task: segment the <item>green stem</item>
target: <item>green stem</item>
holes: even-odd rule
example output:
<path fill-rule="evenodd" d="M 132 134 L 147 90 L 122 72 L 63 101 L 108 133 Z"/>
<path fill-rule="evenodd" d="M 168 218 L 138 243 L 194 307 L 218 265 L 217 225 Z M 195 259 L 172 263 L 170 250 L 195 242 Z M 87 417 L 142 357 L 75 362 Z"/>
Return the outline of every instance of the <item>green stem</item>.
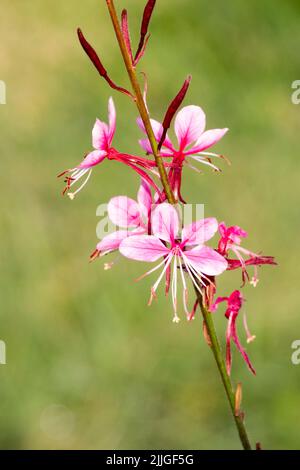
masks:
<path fill-rule="evenodd" d="M 158 146 L 152 127 L 149 115 L 146 107 L 141 89 L 137 78 L 137 74 L 124 40 L 119 21 L 117 15 L 113 0 L 106 0 L 108 8 L 117 39 L 130 80 L 135 96 L 135 100 L 149 140 L 161 179 L 162 185 L 169 203 L 175 204 L 176 200 L 170 186 L 166 170 L 161 157 L 159 153 Z"/>
<path fill-rule="evenodd" d="M 226 369 L 226 367 L 221 350 L 212 316 L 206 307 L 203 302 L 203 298 L 198 291 L 197 294 L 203 318 L 209 337 L 211 343 L 211 347 L 221 378 L 230 406 L 232 413 L 244 450 L 251 450 L 251 446 L 243 420 L 243 416 L 236 410 L 235 401 L 235 395 L 231 381 Z"/>

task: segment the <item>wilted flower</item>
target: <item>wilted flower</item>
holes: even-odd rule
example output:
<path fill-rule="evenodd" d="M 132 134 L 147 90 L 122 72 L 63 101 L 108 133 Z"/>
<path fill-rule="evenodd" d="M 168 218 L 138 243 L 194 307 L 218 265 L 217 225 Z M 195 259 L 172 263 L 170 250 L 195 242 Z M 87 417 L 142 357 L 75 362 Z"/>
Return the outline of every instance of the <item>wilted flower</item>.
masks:
<path fill-rule="evenodd" d="M 256 374 L 255 370 L 253 367 L 247 354 L 242 346 L 238 337 L 236 326 L 236 321 L 243 303 L 243 298 L 241 292 L 237 290 L 231 293 L 229 297 L 218 297 L 213 305 L 211 309 L 212 312 L 216 311 L 218 305 L 222 302 L 227 302 L 227 308 L 225 312 L 225 315 L 228 320 L 228 324 L 226 334 L 226 361 L 227 371 L 230 376 L 232 362 L 231 347 L 231 340 L 235 343 L 238 349 L 248 366 L 250 370 L 253 374 Z M 250 335 L 248 328 L 246 326 L 246 331 L 248 340 L 254 339 L 255 337 Z"/>
<path fill-rule="evenodd" d="M 255 288 L 259 280 L 258 277 L 258 266 L 265 264 L 275 265 L 276 263 L 273 257 L 266 256 L 262 256 L 240 246 L 242 239 L 248 236 L 247 232 L 242 229 L 238 226 L 233 226 L 227 227 L 224 222 L 219 224 L 219 232 L 221 236 L 218 245 L 218 251 L 221 255 L 225 256 L 228 262 L 228 269 L 235 269 L 241 267 L 243 279 L 244 283 L 249 277 L 245 266 L 254 265 L 254 275 L 250 282 Z M 238 260 L 234 260 L 228 259 L 230 249 L 235 254 Z M 243 256 L 248 256 L 249 258 L 245 260 Z"/>

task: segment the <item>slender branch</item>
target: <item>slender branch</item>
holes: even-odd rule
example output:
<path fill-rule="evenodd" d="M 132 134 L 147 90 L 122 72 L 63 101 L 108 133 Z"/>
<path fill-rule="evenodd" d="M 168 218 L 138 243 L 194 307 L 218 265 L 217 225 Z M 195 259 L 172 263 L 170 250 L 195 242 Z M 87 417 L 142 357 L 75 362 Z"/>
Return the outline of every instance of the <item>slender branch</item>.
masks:
<path fill-rule="evenodd" d="M 168 202 L 172 204 L 176 204 L 176 200 L 170 186 L 167 174 L 161 156 L 159 155 L 158 146 L 152 127 L 149 115 L 144 101 L 143 96 L 138 80 L 135 68 L 133 64 L 123 36 L 117 15 L 113 0 L 106 0 L 107 5 L 116 35 L 127 71 L 133 89 L 135 94 L 136 102 L 140 115 L 144 124 L 145 128 L 159 172 L 161 180 Z"/>
<path fill-rule="evenodd" d="M 236 412 L 235 394 L 233 388 L 230 377 L 227 373 L 226 367 L 221 350 L 212 316 L 204 304 L 202 295 L 197 290 L 197 295 L 203 318 L 209 337 L 211 343 L 211 347 L 221 378 L 230 406 L 232 413 L 244 450 L 251 450 L 251 446 L 243 420 L 243 415 Z"/>

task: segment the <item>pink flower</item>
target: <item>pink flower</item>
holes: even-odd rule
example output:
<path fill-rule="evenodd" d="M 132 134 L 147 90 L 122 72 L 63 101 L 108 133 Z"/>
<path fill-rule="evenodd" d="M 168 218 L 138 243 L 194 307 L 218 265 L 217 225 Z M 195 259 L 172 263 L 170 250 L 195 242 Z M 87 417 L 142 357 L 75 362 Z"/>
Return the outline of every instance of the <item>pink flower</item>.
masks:
<path fill-rule="evenodd" d="M 167 134 L 162 146 L 160 154 L 165 157 L 172 157 L 172 167 L 169 172 L 169 178 L 172 189 L 176 197 L 184 202 L 180 194 L 182 167 L 185 163 L 197 172 L 201 171 L 190 164 L 190 159 L 211 167 L 218 172 L 219 168 L 212 163 L 210 157 L 215 157 L 222 158 L 218 154 L 207 152 L 206 151 L 220 140 L 227 132 L 228 128 L 209 130 L 205 131 L 206 121 L 206 117 L 204 111 L 199 106 L 186 106 L 176 116 L 174 128 L 178 143 L 178 147 L 176 150 Z M 157 142 L 160 142 L 163 134 L 163 127 L 161 123 L 152 119 L 151 121 L 153 129 Z M 143 149 L 149 154 L 153 153 L 148 139 L 142 139 L 139 142 Z M 137 123 L 144 133 L 146 131 L 140 118 Z"/>
<path fill-rule="evenodd" d="M 216 311 L 218 305 L 222 302 L 227 302 L 227 308 L 225 314 L 226 318 L 228 319 L 228 323 L 226 335 L 226 360 L 227 372 L 230 376 L 232 362 L 231 345 L 231 340 L 235 343 L 238 349 L 245 361 L 250 370 L 254 374 L 256 374 L 255 370 L 253 367 L 247 354 L 243 348 L 238 337 L 236 326 L 236 321 L 243 302 L 243 298 L 241 292 L 236 290 L 228 297 L 218 297 L 215 302 L 211 309 L 212 312 Z M 244 323 L 248 339 L 248 343 L 256 337 L 250 335 L 247 325 L 246 320 L 244 320 Z"/>
<path fill-rule="evenodd" d="M 148 233 L 149 229 L 149 223 L 151 214 L 152 198 L 150 186 L 146 181 L 142 180 L 138 193 L 136 201 L 126 196 L 118 196 L 111 199 L 108 204 L 108 217 L 113 224 L 120 228 L 120 229 L 106 236 L 98 243 L 95 251 L 91 254 L 90 259 L 93 260 L 100 256 L 104 256 L 113 251 L 118 250 L 120 244 L 126 237 Z M 111 265 L 106 265 L 106 267 L 110 267 Z"/>
<path fill-rule="evenodd" d="M 248 236 L 247 232 L 242 229 L 238 226 L 233 226 L 227 227 L 224 222 L 219 224 L 219 232 L 221 236 L 218 245 L 218 251 L 221 255 L 225 256 L 229 264 L 227 269 L 235 269 L 241 266 L 242 270 L 244 283 L 249 277 L 245 267 L 249 265 L 254 265 L 254 275 L 250 282 L 255 288 L 259 281 L 258 276 L 258 266 L 264 264 L 271 264 L 275 265 L 276 263 L 273 257 L 262 256 L 240 246 L 242 239 Z M 236 256 L 239 260 L 231 260 L 227 258 L 229 254 L 230 249 Z M 244 255 L 248 256 L 250 258 L 245 261 Z"/>
<path fill-rule="evenodd" d="M 180 276 L 183 287 L 183 306 L 188 318 L 190 314 L 187 308 L 187 289 L 186 274 L 190 277 L 196 289 L 201 292 L 199 285 L 205 286 L 206 277 L 220 274 L 227 269 L 227 262 L 223 257 L 211 248 L 204 245 L 206 241 L 213 237 L 217 230 L 217 221 L 213 218 L 202 219 L 184 227 L 179 238 L 179 219 L 176 209 L 168 203 L 163 203 L 156 207 L 151 217 L 152 231 L 153 235 L 140 235 L 124 239 L 120 245 L 120 251 L 125 257 L 139 261 L 154 262 L 162 258 L 160 263 L 141 277 L 146 276 L 163 267 L 161 273 L 151 289 L 150 304 L 155 296 L 157 289 L 165 274 L 167 281 L 167 293 L 171 282 L 171 288 L 174 313 L 174 322 L 178 322 L 177 305 L 177 281 Z M 168 274 L 168 270 L 172 270 L 172 276 Z"/>
<path fill-rule="evenodd" d="M 116 160 L 127 165 L 135 171 L 157 190 L 158 190 L 156 185 L 145 171 L 146 170 L 154 171 L 153 169 L 156 165 L 154 161 L 136 156 L 121 153 L 112 147 L 112 143 L 116 128 L 116 112 L 113 100 L 111 97 L 108 103 L 108 124 L 97 119 L 92 130 L 92 143 L 94 150 L 87 154 L 83 161 L 79 165 L 74 168 L 66 170 L 58 176 L 71 174 L 65 178 L 66 186 L 62 194 L 67 193 L 70 198 L 74 199 L 75 195 L 86 185 L 91 175 L 93 168 L 102 162 L 106 157 L 110 160 Z M 70 188 L 81 180 L 85 178 L 80 187 L 73 192 L 69 192 Z"/>

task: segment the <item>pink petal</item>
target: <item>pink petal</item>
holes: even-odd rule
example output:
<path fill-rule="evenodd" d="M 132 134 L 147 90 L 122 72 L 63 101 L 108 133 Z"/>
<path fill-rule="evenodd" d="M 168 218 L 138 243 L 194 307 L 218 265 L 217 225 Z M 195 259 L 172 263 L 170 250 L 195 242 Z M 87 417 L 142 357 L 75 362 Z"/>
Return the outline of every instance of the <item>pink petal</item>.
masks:
<path fill-rule="evenodd" d="M 155 137 L 158 143 L 160 141 L 163 131 L 163 127 L 161 123 L 153 119 L 150 119 L 150 120 Z M 172 143 L 168 136 L 168 134 L 166 137 L 163 145 L 169 148 L 169 149 L 173 149 Z M 137 118 L 137 123 L 141 130 L 146 134 L 144 124 L 141 118 Z"/>
<path fill-rule="evenodd" d="M 118 249 L 120 244 L 123 240 L 129 236 L 130 232 L 129 232 L 125 230 L 121 231 L 121 230 L 112 233 L 106 236 L 98 243 L 96 248 L 100 253 L 100 254 L 105 252 L 106 253 Z"/>
<path fill-rule="evenodd" d="M 139 206 L 136 201 L 132 199 L 125 196 L 119 196 L 111 199 L 108 204 L 108 214 L 110 219 L 116 226 L 121 227 L 137 227 L 140 223 L 141 219 L 141 215 Z"/>
<path fill-rule="evenodd" d="M 154 236 L 144 235 L 139 236 L 134 236 L 127 238 L 123 240 L 119 248 L 122 255 L 128 258 L 140 261 L 153 262 L 157 260 L 161 257 L 166 255 L 170 252 L 159 239 Z"/>
<path fill-rule="evenodd" d="M 149 183 L 142 179 L 141 185 L 138 192 L 138 197 L 137 197 L 140 208 L 145 217 L 148 218 L 149 213 L 150 214 L 152 202 L 152 198 L 151 189 Z"/>
<path fill-rule="evenodd" d="M 209 148 L 215 144 L 227 133 L 229 129 L 227 128 L 223 128 L 225 129 L 219 129 L 209 130 L 203 133 L 199 138 L 193 147 L 193 148 L 186 153 L 192 155 L 190 154 L 201 152 Z"/>
<path fill-rule="evenodd" d="M 230 235 L 230 239 L 235 243 L 239 245 L 241 242 L 241 238 L 247 238 L 249 234 L 238 226 L 232 226 L 234 227 L 230 227 L 228 231 Z"/>
<path fill-rule="evenodd" d="M 110 147 L 115 133 L 116 127 L 116 111 L 113 99 L 112 97 L 109 98 L 108 109 L 109 126 L 108 139 L 108 144 Z"/>
<path fill-rule="evenodd" d="M 98 119 L 97 118 L 92 131 L 92 144 L 95 149 L 102 150 L 107 150 L 108 146 L 109 134 L 109 130 L 107 124 L 103 122 Z"/>
<path fill-rule="evenodd" d="M 77 168 L 83 169 L 87 169 L 92 167 L 100 163 L 104 160 L 107 155 L 107 152 L 98 150 L 97 150 L 90 152 L 80 164 Z"/>
<path fill-rule="evenodd" d="M 219 232 L 222 237 L 225 237 L 227 233 L 227 228 L 224 222 L 221 222 L 219 225 Z"/>
<path fill-rule="evenodd" d="M 218 229 L 218 221 L 214 218 L 207 218 L 192 223 L 184 227 L 182 233 L 182 241 L 187 245 L 200 245 L 210 239 L 214 236 Z"/>
<path fill-rule="evenodd" d="M 167 203 L 162 203 L 157 206 L 153 212 L 151 221 L 152 223 L 152 231 L 155 236 L 162 240 L 172 243 L 177 237 L 179 229 L 179 221 L 178 214 L 175 208 L 171 204 Z"/>
<path fill-rule="evenodd" d="M 142 147 L 144 151 L 150 154 L 152 154 L 152 148 L 148 139 L 140 139 L 139 142 L 140 146 Z"/>
<path fill-rule="evenodd" d="M 175 132 L 181 149 L 185 148 L 197 140 L 203 132 L 205 128 L 206 120 L 205 114 L 201 108 L 197 106 L 187 106 L 182 109 L 177 115 L 175 122 Z"/>
<path fill-rule="evenodd" d="M 149 154 L 151 154 L 153 153 L 152 148 L 148 139 L 140 139 L 139 142 L 140 146 L 144 149 L 143 150 Z M 170 157 L 173 155 L 174 151 L 165 147 L 162 147 L 161 151 L 160 149 L 160 155 L 164 157 Z"/>
<path fill-rule="evenodd" d="M 192 249 L 193 250 L 184 251 L 184 255 L 192 265 L 197 271 L 197 272 L 212 276 L 219 275 L 227 269 L 227 262 L 224 257 L 219 254 L 211 248 L 204 246 L 200 246 Z"/>

